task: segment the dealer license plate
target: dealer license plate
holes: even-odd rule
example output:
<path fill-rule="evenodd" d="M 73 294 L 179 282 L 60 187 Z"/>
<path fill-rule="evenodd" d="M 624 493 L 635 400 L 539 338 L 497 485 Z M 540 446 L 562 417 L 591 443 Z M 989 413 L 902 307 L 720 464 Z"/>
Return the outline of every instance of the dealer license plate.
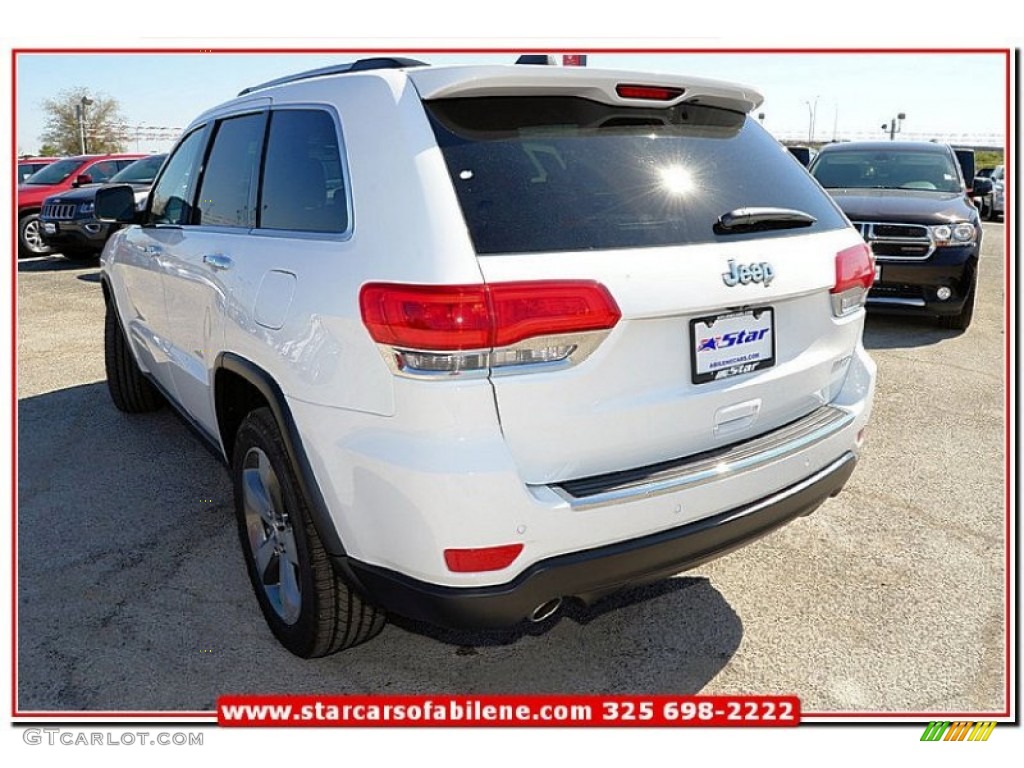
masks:
<path fill-rule="evenodd" d="M 728 378 L 770 367 L 775 363 L 774 313 L 772 308 L 761 308 L 698 318 L 690 321 L 692 381 L 696 384 Z"/>

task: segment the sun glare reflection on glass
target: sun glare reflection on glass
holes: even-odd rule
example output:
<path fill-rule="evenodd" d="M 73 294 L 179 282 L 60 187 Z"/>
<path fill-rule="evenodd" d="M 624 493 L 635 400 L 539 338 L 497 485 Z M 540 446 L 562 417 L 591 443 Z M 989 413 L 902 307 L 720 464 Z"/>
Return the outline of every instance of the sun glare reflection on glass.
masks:
<path fill-rule="evenodd" d="M 693 190 L 695 185 L 692 174 L 686 169 L 680 166 L 671 166 L 659 170 L 660 182 L 665 191 L 673 195 L 683 195 L 688 193 Z"/>

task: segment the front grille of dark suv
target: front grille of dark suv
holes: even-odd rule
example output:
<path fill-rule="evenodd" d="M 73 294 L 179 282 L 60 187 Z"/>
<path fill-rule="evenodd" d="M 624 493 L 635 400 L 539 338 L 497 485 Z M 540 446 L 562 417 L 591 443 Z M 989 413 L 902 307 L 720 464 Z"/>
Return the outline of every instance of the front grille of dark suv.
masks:
<path fill-rule="evenodd" d="M 927 228 L 919 225 L 892 224 L 884 223 L 876 223 L 871 225 L 873 236 L 877 239 L 891 238 L 927 240 L 929 236 Z"/>
<path fill-rule="evenodd" d="M 46 204 L 43 209 L 43 218 L 58 220 L 73 220 L 77 205 L 73 204 Z"/>
<path fill-rule="evenodd" d="M 881 261 L 925 260 L 935 251 L 928 227 L 923 225 L 881 222 L 854 222 L 864 239 L 870 246 L 874 255 Z"/>

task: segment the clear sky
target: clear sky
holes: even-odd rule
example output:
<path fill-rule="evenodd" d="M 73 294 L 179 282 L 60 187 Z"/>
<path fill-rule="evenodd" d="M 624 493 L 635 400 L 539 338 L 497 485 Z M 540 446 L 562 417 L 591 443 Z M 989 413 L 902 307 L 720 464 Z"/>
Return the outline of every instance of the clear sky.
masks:
<path fill-rule="evenodd" d="M 1005 72 L 1002 54 L 922 53 L 894 54 L 740 54 L 707 52 L 694 54 L 593 54 L 588 61 L 590 67 L 681 73 L 744 82 L 764 93 L 764 125 L 781 139 L 807 138 L 812 107 L 817 102 L 815 139 L 884 137 L 880 126 L 901 111 L 907 114 L 901 138 L 929 139 L 935 137 L 967 143 L 1002 145 L 1005 121 Z M 129 124 L 182 129 L 200 112 L 235 95 L 240 89 L 278 76 L 359 57 L 358 52 L 332 54 L 20 54 L 17 61 L 17 142 L 20 152 L 37 152 L 45 125 L 41 101 L 65 88 L 85 86 L 93 93 L 117 97 Z M 515 54 L 439 54 L 428 52 L 400 54 L 420 58 L 434 64 L 513 62 Z M 169 149 L 170 141 L 142 140 L 128 150 L 156 151 Z"/>

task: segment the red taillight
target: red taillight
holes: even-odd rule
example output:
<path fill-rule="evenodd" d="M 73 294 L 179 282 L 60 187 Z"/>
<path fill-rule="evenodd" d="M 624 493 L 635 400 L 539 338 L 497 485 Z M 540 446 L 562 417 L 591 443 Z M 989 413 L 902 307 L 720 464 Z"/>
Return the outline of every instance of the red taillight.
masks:
<path fill-rule="evenodd" d="M 653 86 L 630 84 L 620 84 L 616 86 L 616 92 L 620 98 L 629 99 L 651 100 L 660 101 L 670 101 L 675 99 L 684 94 L 684 89 L 680 88 Z"/>
<path fill-rule="evenodd" d="M 481 572 L 501 570 L 509 566 L 523 550 L 524 544 L 511 544 L 493 547 L 472 549 L 444 549 L 444 558 L 448 569 L 454 572 Z"/>
<path fill-rule="evenodd" d="M 835 282 L 830 291 L 833 316 L 844 317 L 861 309 L 865 304 L 869 290 L 874 282 L 874 263 L 870 249 L 866 244 L 862 243 L 840 251 L 835 258 Z"/>
<path fill-rule="evenodd" d="M 372 283 L 364 286 L 360 294 L 360 305 L 363 321 L 374 341 L 399 348 L 438 351 L 456 351 L 507 346 L 531 337 L 609 329 L 615 326 L 622 314 L 605 286 L 594 281 L 562 281 L 511 282 L 486 285 L 430 286 Z"/>
<path fill-rule="evenodd" d="M 363 321 L 374 341 L 398 347 L 432 350 L 453 350 L 489 348 L 493 332 L 493 324 L 485 285 L 455 286 L 430 286 L 372 283 L 364 286 L 360 293 L 360 305 Z"/>
<path fill-rule="evenodd" d="M 489 287 L 495 322 L 494 347 L 503 347 L 532 337 L 610 329 L 616 325 L 621 316 L 619 309 L 607 289 L 601 284 L 589 281 L 501 282 Z"/>
<path fill-rule="evenodd" d="M 830 292 L 834 294 L 840 293 L 855 287 L 860 287 L 867 291 L 871 286 L 874 280 L 874 265 L 871 251 L 866 244 L 858 244 L 837 253 L 835 260 L 836 281 Z"/>

